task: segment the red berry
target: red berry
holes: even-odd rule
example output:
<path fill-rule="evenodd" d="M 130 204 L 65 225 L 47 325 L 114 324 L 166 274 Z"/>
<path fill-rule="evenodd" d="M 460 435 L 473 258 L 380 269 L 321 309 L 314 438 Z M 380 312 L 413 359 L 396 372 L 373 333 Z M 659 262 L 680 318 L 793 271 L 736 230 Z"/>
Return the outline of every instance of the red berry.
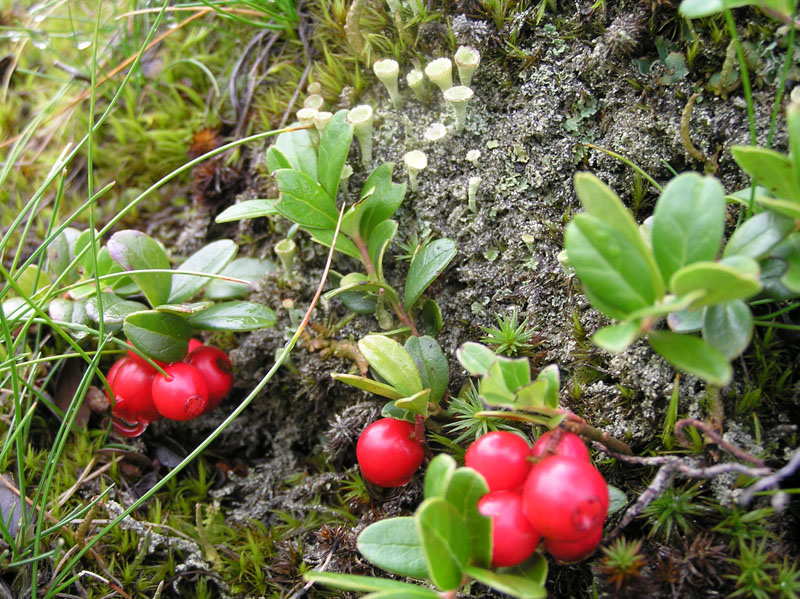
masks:
<path fill-rule="evenodd" d="M 591 531 L 583 539 L 573 542 L 567 542 L 550 539 L 544 539 L 543 543 L 546 550 L 555 558 L 561 562 L 568 563 L 576 562 L 584 559 L 593 553 L 602 539 L 603 531 L 602 525 Z"/>
<path fill-rule="evenodd" d="M 114 396 L 112 404 L 112 414 L 130 422 L 151 422 L 157 420 L 160 416 L 154 405 L 151 388 L 153 380 L 157 371 L 145 362 L 141 361 L 135 361 L 128 357 L 124 357 L 117 361 L 109 371 L 107 379 Z"/>
<path fill-rule="evenodd" d="M 553 442 L 551 440 L 555 431 L 546 431 L 540 437 L 534 444 L 531 451 L 531 455 L 537 458 L 545 458 L 551 455 L 560 455 L 582 459 L 588 462 L 590 461 L 590 454 L 585 444 L 578 435 L 565 431 L 561 431 L 561 437 L 557 445 L 552 446 L 553 453 L 549 453 L 548 450 Z"/>
<path fill-rule="evenodd" d="M 411 423 L 391 418 L 383 418 L 367 426 L 359 437 L 356 449 L 357 458 L 363 477 L 371 483 L 385 487 L 397 487 L 406 484 L 422 463 L 424 452 L 421 444 L 412 437 L 415 427 Z"/>
<path fill-rule="evenodd" d="M 477 471 L 485 478 L 491 492 L 512 489 L 523 483 L 531 468 L 531 464 L 526 460 L 530 453 L 530 448 L 527 442 L 520 436 L 510 432 L 500 431 L 495 431 L 483 435 L 468 447 L 465 457 L 465 465 Z"/>
<path fill-rule="evenodd" d="M 229 393 L 233 385 L 233 378 L 231 362 L 224 352 L 215 347 L 207 346 L 201 346 L 190 353 L 186 360 L 190 364 L 197 368 L 205 378 L 208 387 L 209 401 L 205 411 L 208 412 L 216 408 L 224 397 Z"/>
<path fill-rule="evenodd" d="M 209 400 L 207 383 L 199 370 L 192 365 L 182 362 L 176 362 L 166 366 L 164 370 L 167 376 L 158 373 L 154 379 L 152 385 L 153 400 L 159 413 L 168 419 L 180 421 L 190 420 L 202 414 Z"/>
<path fill-rule="evenodd" d="M 609 499 L 606 482 L 600 472 L 587 462 L 576 458 L 556 455 L 545 459 L 533 467 L 523 489 L 523 509 L 531 524 L 545 537 L 556 541 L 575 542 L 585 538 L 587 534 L 601 526 L 607 514 Z"/>
<path fill-rule="evenodd" d="M 192 337 L 189 341 L 188 346 L 188 353 L 190 354 L 196 349 L 200 347 L 203 347 L 204 344 L 200 341 Z"/>
<path fill-rule="evenodd" d="M 540 535 L 533 527 L 523 513 L 521 496 L 511 491 L 499 491 L 489 493 L 481 498 L 478 503 L 480 513 L 492 519 L 492 567 L 500 567 L 513 566 L 521 563 L 532 555 L 540 541 Z"/>

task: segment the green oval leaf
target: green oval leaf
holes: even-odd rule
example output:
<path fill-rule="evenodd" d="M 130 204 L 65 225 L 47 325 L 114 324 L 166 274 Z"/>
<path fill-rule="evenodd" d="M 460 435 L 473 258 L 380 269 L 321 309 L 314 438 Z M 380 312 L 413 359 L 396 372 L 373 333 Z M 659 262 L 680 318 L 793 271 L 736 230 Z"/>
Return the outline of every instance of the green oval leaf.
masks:
<path fill-rule="evenodd" d="M 759 292 L 762 286 L 757 277 L 731 265 L 717 262 L 699 262 L 687 266 L 674 273 L 669 285 L 676 295 L 687 295 L 699 290 L 706 294 L 692 303 L 692 308 L 696 309 L 702 307 L 750 297 Z M 755 272 L 759 272 L 757 263 L 747 258 L 737 257 L 747 262 L 747 269 L 755 268 Z"/>
<path fill-rule="evenodd" d="M 728 242 L 723 253 L 725 257 L 736 255 L 743 256 L 758 260 L 767 256 L 773 248 L 795 229 L 796 223 L 790 218 L 771 212 L 765 212 L 756 215 L 747 220 L 735 230 Z"/>
<path fill-rule="evenodd" d="M 567 227 L 565 233 L 565 244 L 571 265 L 582 282 L 593 306 L 616 320 L 625 320 L 630 313 L 650 306 L 663 297 L 660 273 L 651 273 L 650 264 L 652 257 L 603 221 L 589 214 L 578 214 Z"/>
<path fill-rule="evenodd" d="M 714 177 L 703 177 L 695 173 L 686 173 L 674 178 L 666 185 L 655 206 L 652 228 L 652 245 L 655 258 L 665 281 L 669 281 L 674 272 L 693 262 L 714 260 L 717 256 L 724 231 L 725 213 L 725 193 L 721 184 Z"/>
<path fill-rule="evenodd" d="M 429 464 L 426 471 L 424 485 L 424 499 L 435 497 L 444 497 L 457 466 L 455 460 L 449 454 L 438 454 Z"/>
<path fill-rule="evenodd" d="M 338 373 L 330 373 L 333 379 L 350 385 L 368 392 L 376 394 L 392 400 L 402 399 L 405 396 L 392 386 L 362 376 Z"/>
<path fill-rule="evenodd" d="M 123 330 L 126 336 L 131 343 L 149 357 L 166 362 L 173 362 L 181 360 L 186 355 L 188 348 L 188 343 L 192 335 L 192 328 L 185 319 L 170 313 L 151 311 L 143 311 L 130 314 L 124 319 Z"/>
<path fill-rule="evenodd" d="M 395 407 L 406 410 L 414 414 L 419 414 L 424 418 L 428 418 L 428 405 L 430 401 L 430 389 L 425 389 L 409 397 L 402 398 L 395 401 Z"/>
<path fill-rule="evenodd" d="M 270 216 L 279 214 L 275 206 L 277 199 L 253 199 L 241 201 L 228 207 L 215 218 L 215 222 L 222 223 Z"/>
<path fill-rule="evenodd" d="M 473 566 L 468 566 L 464 567 L 464 573 L 481 583 L 499 592 L 521 599 L 546 599 L 548 595 L 544 586 L 534 580 L 509 574 L 503 574 L 491 571 L 486 569 Z"/>
<path fill-rule="evenodd" d="M 304 129 L 281 133 L 276 139 L 275 143 L 272 147 L 279 151 L 278 163 L 290 163 L 293 169 L 306 175 L 314 181 L 318 181 L 317 152 L 308 130 Z M 270 157 L 268 152 L 268 163 Z"/>
<path fill-rule="evenodd" d="M 476 471 L 470 468 L 464 467 L 457 469 L 452 475 L 444 497 L 457 511 L 463 520 L 469 538 L 470 562 L 477 565 L 488 567 L 491 561 L 492 551 L 491 535 L 492 531 L 491 519 L 480 513 L 478 509 L 478 501 L 489 492 L 489 487 L 484 478 Z"/>
<path fill-rule="evenodd" d="M 191 327 L 201 330 L 234 331 L 248 331 L 271 327 L 276 323 L 275 313 L 267 307 L 257 303 L 242 301 L 231 301 L 217 304 L 213 307 L 193 315 L 188 320 Z"/>
<path fill-rule="evenodd" d="M 358 549 L 366 559 L 375 565 L 395 574 L 412 578 L 423 579 L 427 577 L 428 571 L 416 525 L 413 517 L 398 517 L 381 520 L 370 525 L 359 534 L 357 541 Z"/>
<path fill-rule="evenodd" d="M 142 303 L 123 299 L 111 293 L 102 293 L 100 302 L 96 295 L 87 299 L 85 306 L 86 313 L 89 318 L 98 323 L 100 319 L 100 312 L 98 304 L 102 304 L 103 312 L 103 322 L 107 325 L 121 325 L 127 316 L 130 314 L 147 310 L 147 306 Z"/>
<path fill-rule="evenodd" d="M 641 324 L 638 320 L 627 323 L 603 327 L 596 332 L 592 337 L 592 342 L 599 347 L 613 353 L 620 353 L 629 347 L 641 334 L 640 328 Z"/>
<path fill-rule="evenodd" d="M 627 505 L 628 499 L 623 491 L 613 485 L 607 484 L 609 496 L 609 501 L 608 516 L 622 509 Z"/>
<path fill-rule="evenodd" d="M 463 573 L 462 568 L 469 558 L 469 539 L 462 520 L 455 508 L 447 501 L 437 496 L 423 501 L 415 514 L 414 519 L 425 558 L 430 579 L 440 589 L 447 591 L 456 589 L 461 586 Z"/>
<path fill-rule="evenodd" d="M 116 233 L 110 238 L 106 246 L 113 260 L 119 264 L 125 270 L 170 269 L 169 261 L 163 248 L 151 237 L 137 230 L 124 230 Z M 155 306 L 167 303 L 170 295 L 172 274 L 167 273 L 139 273 L 131 276 L 147 299 L 151 306 Z"/>
<path fill-rule="evenodd" d="M 661 331 L 653 331 L 648 336 L 648 341 L 655 351 L 661 355 L 672 365 L 679 370 L 693 374 L 715 386 L 725 386 L 732 380 L 732 368 L 721 352 L 700 338 L 690 335 L 684 335 Z"/>
<path fill-rule="evenodd" d="M 468 373 L 474 376 L 481 376 L 486 375 L 493 364 L 498 360 L 498 356 L 487 347 L 481 344 L 473 342 L 467 342 L 457 349 L 456 356 L 459 362 Z"/>
<path fill-rule="evenodd" d="M 742 300 L 736 300 L 719 305 L 709 306 L 705 311 L 705 316 L 703 322 L 703 338 L 722 353 L 730 361 L 739 356 L 749 344 L 753 334 L 753 318 L 749 307 Z"/>
<path fill-rule="evenodd" d="M 282 215 L 292 221 L 304 227 L 319 229 L 335 229 L 338 219 L 338 214 L 334 202 L 317 182 L 305 173 L 289 169 L 279 169 L 275 173 L 280 192 L 279 200 L 274 207 Z"/>
<path fill-rule="evenodd" d="M 227 239 L 223 239 L 208 244 L 190 256 L 176 269 L 176 273 L 172 278 L 171 289 L 167 303 L 178 304 L 186 301 L 210 282 L 209 278 L 190 275 L 176 274 L 184 271 L 190 271 L 217 274 L 232 260 L 238 249 L 236 243 Z"/>
<path fill-rule="evenodd" d="M 796 180 L 792 163 L 787 156 L 773 150 L 751 146 L 732 146 L 731 154 L 740 167 L 755 179 L 759 184 L 767 189 L 777 198 L 796 202 L 800 202 L 800 186 Z"/>
<path fill-rule="evenodd" d="M 331 198 L 336 199 L 342 170 L 348 155 L 353 135 L 353 126 L 346 119 L 347 110 L 343 109 L 336 112 L 326 126 L 321 137 L 319 145 L 318 179 L 322 187 Z"/>
<path fill-rule="evenodd" d="M 359 349 L 369 364 L 378 374 L 382 378 L 402 393 L 404 397 L 411 397 L 424 389 L 420 375 L 412 358 L 406 350 L 397 342 L 383 335 L 367 335 L 358 342 Z"/>
<path fill-rule="evenodd" d="M 375 269 L 378 280 L 383 280 L 383 261 L 385 250 L 396 234 L 399 225 L 394 220 L 386 220 L 382 222 L 371 231 L 368 244 L 368 254 Z"/>
<path fill-rule="evenodd" d="M 447 266 L 455 256 L 457 252 L 455 242 L 445 238 L 436 240 L 424 246 L 413 258 L 407 275 L 404 296 L 404 305 L 409 311 L 421 296 L 425 290 Z"/>
<path fill-rule="evenodd" d="M 429 336 L 436 336 L 442 330 L 442 316 L 441 311 L 436 301 L 431 298 L 428 298 L 423 302 L 420 314 L 424 330 Z"/>
<path fill-rule="evenodd" d="M 208 309 L 215 305 L 213 301 L 199 301 L 190 303 L 186 302 L 178 304 L 165 304 L 155 307 L 157 311 L 173 313 L 173 314 L 186 316 L 198 313 Z"/>
<path fill-rule="evenodd" d="M 278 271 L 278 267 L 274 262 L 250 257 L 242 257 L 232 261 L 223 268 L 218 274 L 247 281 L 250 285 L 219 279 L 214 279 L 209 282 L 204 292 L 205 297 L 212 300 L 219 300 L 232 299 L 247 296 L 252 290 L 251 286 L 261 278 L 265 273 Z"/>
<path fill-rule="evenodd" d="M 427 336 L 411 336 L 406 342 L 404 347 L 414 361 L 420 374 L 423 386 L 431 390 L 431 401 L 438 402 L 445 394 L 449 380 L 449 368 L 446 356 L 434 338 Z"/>

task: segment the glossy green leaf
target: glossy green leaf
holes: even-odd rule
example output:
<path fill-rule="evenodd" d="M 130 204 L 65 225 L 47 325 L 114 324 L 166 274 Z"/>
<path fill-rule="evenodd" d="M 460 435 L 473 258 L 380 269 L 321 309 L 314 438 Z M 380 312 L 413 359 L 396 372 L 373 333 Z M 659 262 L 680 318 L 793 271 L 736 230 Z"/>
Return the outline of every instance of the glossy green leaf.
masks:
<path fill-rule="evenodd" d="M 402 399 L 404 395 L 390 385 L 373 380 L 366 377 L 355 375 L 339 373 L 331 373 L 331 377 L 335 380 L 345 383 L 365 391 L 379 395 L 392 400 Z"/>
<path fill-rule="evenodd" d="M 370 240 L 376 227 L 392 217 L 402 202 L 406 191 L 406 185 L 394 183 L 392 179 L 394 163 L 383 163 L 374 170 L 364 184 L 359 200 L 349 208 L 343 219 L 342 229 L 352 236 L 358 235 L 367 242 Z"/>
<path fill-rule="evenodd" d="M 510 568 L 506 568 L 503 572 L 522 577 L 544 586 L 547 580 L 548 568 L 548 562 L 543 553 L 539 552 L 535 552 L 533 556 L 518 566 Z"/>
<path fill-rule="evenodd" d="M 273 160 L 277 159 L 275 163 L 281 163 L 281 157 L 291 164 L 292 169 L 304 173 L 314 180 L 318 181 L 317 152 L 308 130 L 301 129 L 293 131 L 282 133 L 277 137 L 274 146 L 280 152 L 280 156 L 274 155 Z M 268 154 L 268 163 L 271 158 Z"/>
<path fill-rule="evenodd" d="M 686 295 L 678 296 L 670 294 L 667 295 L 654 305 L 635 311 L 628 316 L 628 320 L 639 320 L 648 319 L 653 320 L 687 308 L 697 300 L 705 295 L 705 291 L 695 291 Z"/>
<path fill-rule="evenodd" d="M 560 388 L 560 373 L 558 365 L 552 364 L 542 369 L 536 377 L 536 381 L 543 381 L 547 383 L 547 387 L 544 404 L 554 409 L 558 408 L 558 400 Z"/>
<path fill-rule="evenodd" d="M 375 269 L 378 280 L 383 280 L 383 260 L 385 251 L 389 244 L 394 238 L 398 229 L 398 223 L 392 220 L 386 220 L 382 222 L 371 231 L 367 248 L 369 257 Z"/>
<path fill-rule="evenodd" d="M 659 296 L 664 294 L 664 285 L 652 254 L 642 238 L 638 225 L 630 212 L 615 193 L 603 182 L 595 176 L 589 173 L 576 173 L 574 181 L 576 192 L 586 213 L 603 222 L 606 226 L 622 236 L 635 251 L 636 255 L 642 259 L 649 274 L 647 278 L 653 282 L 655 295 Z"/>
<path fill-rule="evenodd" d="M 193 328 L 200 330 L 233 331 L 240 332 L 272 327 L 276 321 L 275 313 L 269 308 L 259 303 L 241 301 L 230 301 L 217 304 L 213 307 L 191 316 L 188 321 Z"/>
<path fill-rule="evenodd" d="M 558 401 L 560 386 L 560 374 L 557 365 L 553 364 L 546 367 L 539 373 L 535 381 L 516 390 L 516 409 L 523 409 L 545 406 L 554 409 L 558 408 Z"/>
<path fill-rule="evenodd" d="M 654 255 L 664 280 L 669 281 L 674 272 L 691 263 L 714 260 L 719 250 L 724 230 L 725 218 L 725 192 L 718 180 L 712 177 L 704 177 L 694 173 L 686 173 L 674 178 L 666 185 L 655 206 L 652 228 L 652 245 Z"/>
<path fill-rule="evenodd" d="M 429 335 L 435 337 L 441 331 L 443 322 L 441 311 L 436 301 L 431 298 L 428 298 L 423 302 L 420 314 L 424 331 Z"/>
<path fill-rule="evenodd" d="M 430 389 L 427 388 L 411 396 L 396 400 L 395 403 L 396 407 L 427 418 L 428 416 L 428 405 L 430 401 Z"/>
<path fill-rule="evenodd" d="M 788 200 L 784 200 L 766 197 L 757 197 L 757 203 L 770 211 L 796 220 L 800 218 L 800 202 L 796 202 Z"/>
<path fill-rule="evenodd" d="M 20 273 L 16 277 L 16 282 L 20 289 L 24 295 L 30 297 L 36 292 L 49 287 L 50 283 L 49 276 L 35 264 L 30 264 Z"/>
<path fill-rule="evenodd" d="M 469 539 L 462 520 L 455 508 L 443 498 L 435 497 L 425 500 L 418 508 L 414 518 L 426 561 L 429 577 L 438 588 L 447 591 L 459 588 L 462 582 L 462 566 L 467 563 L 470 554 Z"/>
<path fill-rule="evenodd" d="M 786 266 L 780 276 L 780 283 L 788 289 L 796 294 L 800 294 L 800 233 L 792 233 L 783 240 L 779 245 L 775 247 L 771 253 L 771 257 L 783 260 Z"/>
<path fill-rule="evenodd" d="M 358 343 L 359 350 L 372 368 L 386 381 L 401 392 L 406 397 L 411 397 L 424 389 L 420 375 L 412 358 L 406 350 L 397 342 L 390 338 L 383 335 L 372 335 L 364 336 Z"/>
<path fill-rule="evenodd" d="M 753 318 L 749 307 L 742 300 L 736 300 L 723 304 L 710 306 L 706 309 L 703 324 L 703 338 L 722 353 L 728 361 L 733 360 L 743 352 L 749 344 L 753 334 Z"/>
<path fill-rule="evenodd" d="M 479 395 L 488 405 L 497 406 L 514 406 L 516 401 L 515 389 L 510 389 L 498 360 L 489 369 L 486 375 L 482 377 L 479 383 L 478 388 Z"/>
<path fill-rule="evenodd" d="M 455 256 L 457 252 L 455 242 L 449 239 L 436 239 L 424 246 L 413 258 L 407 274 L 404 295 L 404 304 L 407 309 L 411 309 L 425 290 L 447 266 Z"/>
<path fill-rule="evenodd" d="M 213 301 L 200 301 L 196 302 L 186 302 L 178 304 L 165 304 L 155 307 L 155 310 L 162 312 L 167 312 L 179 315 L 187 316 L 201 312 L 210 308 L 215 305 Z"/>
<path fill-rule="evenodd" d="M 328 572 L 312 571 L 304 573 L 305 580 L 330 586 L 341 589 L 366 592 L 395 591 L 402 592 L 414 589 L 427 590 L 421 587 L 400 581 L 383 578 Z M 431 591 L 423 597 L 431 597 L 431 593 L 436 594 Z"/>
<path fill-rule="evenodd" d="M 548 595 L 545 587 L 537 582 L 526 578 L 509 574 L 502 574 L 474 566 L 468 566 L 464 568 L 464 573 L 481 583 L 499 592 L 521 599 L 546 599 Z"/>
<path fill-rule="evenodd" d="M 638 245 L 631 244 L 627 238 L 610 227 L 603 221 L 589 214 L 578 214 L 567 227 L 565 233 L 565 245 L 573 268 L 585 287 L 590 300 L 594 297 L 599 300 L 599 305 L 592 301 L 593 305 L 611 317 L 620 320 L 625 320 L 628 314 L 651 305 L 661 298 L 662 284 L 658 273 L 652 274 L 650 266 L 653 256 L 639 250 Z"/>
<path fill-rule="evenodd" d="M 498 360 L 498 356 L 487 347 L 481 344 L 473 342 L 467 342 L 457 349 L 456 356 L 459 362 L 468 373 L 474 376 L 482 376 L 487 374 L 491 366 Z"/>
<path fill-rule="evenodd" d="M 692 310 L 687 308 L 670 314 L 666 319 L 671 330 L 676 333 L 686 333 L 700 331 L 704 318 L 704 309 Z"/>
<path fill-rule="evenodd" d="M 457 469 L 453 474 L 445 494 L 445 498 L 458 512 L 462 518 L 469 537 L 470 563 L 488 567 L 491 561 L 492 549 L 491 536 L 492 532 L 491 519 L 481 514 L 478 509 L 478 501 L 489 492 L 489 487 L 484 478 L 476 471 L 471 468 L 463 467 Z"/>
<path fill-rule="evenodd" d="M 800 103 L 796 102 L 790 102 L 786 110 L 786 115 L 787 127 L 789 135 L 789 155 L 793 168 L 795 180 L 800 182 Z M 793 0 L 785 0 L 788 4 Z"/>
<path fill-rule="evenodd" d="M 335 229 L 338 219 L 338 214 L 334 202 L 321 186 L 307 174 L 291 169 L 280 169 L 275 172 L 275 176 L 280 192 L 280 196 L 275 208 L 281 215 L 302 226 L 314 229 Z"/>
<path fill-rule="evenodd" d="M 719 262 L 699 262 L 687 266 L 681 269 L 674 274 L 670 282 L 670 287 L 677 295 L 686 295 L 695 291 L 700 290 L 705 292 L 704 296 L 693 302 L 692 308 L 696 309 L 737 299 L 745 299 L 754 295 L 760 291 L 762 286 L 757 276 L 743 271 L 730 265 Z M 755 267 L 758 273 L 758 264 L 751 260 L 742 257 Z"/>
<path fill-rule="evenodd" d="M 168 313 L 153 311 L 143 311 L 130 314 L 124 319 L 123 330 L 128 340 L 137 348 L 149 357 L 166 362 L 173 362 L 181 360 L 187 353 L 189 340 L 192 335 L 192 328 L 186 319 Z"/>
<path fill-rule="evenodd" d="M 204 297 L 213 300 L 220 300 L 233 299 L 247 296 L 252 291 L 252 287 L 265 273 L 278 271 L 279 267 L 275 262 L 249 257 L 242 257 L 231 261 L 218 274 L 247 281 L 251 284 L 245 284 L 219 279 L 214 279 L 210 281 L 204 291 Z"/>
<path fill-rule="evenodd" d="M 266 154 L 266 161 L 270 173 L 274 173 L 277 169 L 289 169 L 294 168 L 292 164 L 274 144 L 268 148 Z"/>
<path fill-rule="evenodd" d="M 637 320 L 631 322 L 603 327 L 592 336 L 592 340 L 595 345 L 612 353 L 619 353 L 627 349 L 641 334 L 641 323 Z"/>
<path fill-rule="evenodd" d="M 731 154 L 740 167 L 776 197 L 782 199 L 800 202 L 800 185 L 795 176 L 792 163 L 787 156 L 773 150 L 751 146 L 732 146 Z"/>
<path fill-rule="evenodd" d="M 766 298 L 777 300 L 786 300 L 795 297 L 797 294 L 785 286 L 781 281 L 782 277 L 787 273 L 788 269 L 787 261 L 783 259 L 773 258 L 768 258 L 760 262 L 761 272 L 761 280 L 763 287 L 760 295 Z"/>
<path fill-rule="evenodd" d="M 426 471 L 424 485 L 424 498 L 440 497 L 444 498 L 453 475 L 457 466 L 455 461 L 450 455 L 442 453 L 433 458 L 429 464 Z"/>
<path fill-rule="evenodd" d="M 190 256 L 176 269 L 176 273 L 183 271 L 190 271 L 217 274 L 232 260 L 238 249 L 236 243 L 227 239 L 222 239 L 208 244 Z M 172 278 L 171 288 L 168 303 L 182 303 L 189 299 L 203 287 L 209 283 L 210 279 L 203 277 L 188 275 L 174 274 Z"/>
<path fill-rule="evenodd" d="M 358 549 L 366 559 L 375 565 L 398 575 L 421 579 L 427 577 L 428 571 L 414 518 L 410 517 L 396 517 L 377 521 L 366 528 L 359 534 L 357 541 Z"/>
<path fill-rule="evenodd" d="M 655 351 L 661 355 L 676 369 L 687 372 L 696 376 L 715 386 L 726 386 L 732 379 L 732 368 L 721 352 L 697 336 L 677 334 L 664 331 L 653 331 L 648 336 L 648 341 Z"/>
<path fill-rule="evenodd" d="M 169 261 L 163 248 L 151 237 L 137 230 L 124 230 L 116 233 L 110 238 L 106 246 L 112 258 L 125 270 L 170 269 Z M 147 299 L 151 306 L 161 305 L 167 303 L 170 295 L 172 274 L 167 273 L 139 273 L 131 276 Z"/>
<path fill-rule="evenodd" d="M 531 382 L 530 364 L 528 358 L 521 358 L 513 359 L 502 356 L 498 356 L 496 364 L 502 374 L 504 380 L 507 388 L 513 392 Z M 492 376 L 491 368 L 488 376 Z"/>
<path fill-rule="evenodd" d="M 754 216 L 747 220 L 734 231 L 725 248 L 722 256 L 740 255 L 758 260 L 767 256 L 774 247 L 793 231 L 796 226 L 794 220 L 782 215 L 771 212 L 765 212 Z"/>
<path fill-rule="evenodd" d="M 353 242 L 344 235 L 339 234 L 336 240 L 336 250 L 357 260 L 361 261 L 362 257 L 358 249 Z M 314 241 L 326 247 L 330 247 L 333 242 L 333 238 L 335 230 L 332 228 L 330 229 L 309 229 L 308 231 Z"/>
<path fill-rule="evenodd" d="M 405 421 L 414 424 L 416 421 L 416 415 L 407 410 L 396 407 L 393 401 L 385 403 L 381 410 L 381 416 L 385 418 L 392 418 Z"/>
<path fill-rule="evenodd" d="M 615 486 L 609 484 L 607 485 L 609 496 L 609 501 L 608 516 L 623 509 L 627 504 L 628 500 L 624 492 Z"/>
<path fill-rule="evenodd" d="M 449 368 L 446 356 L 436 340 L 428 336 L 411 336 L 406 342 L 404 347 L 414 361 L 420 374 L 423 386 L 431 390 L 431 401 L 438 402 L 445 394 L 449 381 Z"/>
<path fill-rule="evenodd" d="M 224 210 L 215 218 L 215 222 L 220 223 L 224 223 L 270 216 L 279 214 L 275 206 L 277 199 L 254 199 L 250 200 L 244 200 L 230 206 Z"/>
<path fill-rule="evenodd" d="M 322 187 L 331 198 L 336 199 L 342 170 L 348 155 L 353 135 L 353 126 L 346 121 L 347 110 L 343 109 L 336 112 L 327 125 L 321 137 L 319 147 L 318 179 Z"/>
<path fill-rule="evenodd" d="M 102 293 L 100 297 L 102 301 L 98 301 L 98 296 L 93 296 L 87 299 L 85 306 L 87 316 L 95 322 L 99 322 L 100 318 L 100 313 L 98 304 L 102 304 L 103 312 L 103 322 L 107 325 L 121 325 L 127 316 L 135 312 L 147 311 L 148 307 L 140 302 L 125 300 L 111 293 Z"/>

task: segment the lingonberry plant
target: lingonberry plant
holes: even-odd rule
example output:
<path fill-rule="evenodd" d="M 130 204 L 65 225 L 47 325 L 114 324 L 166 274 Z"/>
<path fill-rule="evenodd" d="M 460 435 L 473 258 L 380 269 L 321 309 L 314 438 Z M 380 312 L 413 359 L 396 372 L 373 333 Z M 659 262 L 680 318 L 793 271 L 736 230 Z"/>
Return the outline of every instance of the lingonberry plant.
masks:
<path fill-rule="evenodd" d="M 393 163 L 384 163 L 377 167 L 366 180 L 359 198 L 343 214 L 340 233 L 335 243 L 336 250 L 359 261 L 366 273 L 352 272 L 339 277 L 338 287 L 326 294 L 326 298 L 338 296 L 349 309 L 357 313 L 374 314 L 383 328 L 392 328 L 391 310 L 412 333 L 417 334 L 416 315 L 422 311 L 424 292 L 456 255 L 455 243 L 449 239 L 438 239 L 420 245 L 414 249 L 402 296 L 386 280 L 383 273 L 383 260 L 386 249 L 397 233 L 398 223 L 391 218 L 402 202 L 406 191 L 406 185 L 392 182 Z M 347 121 L 347 110 L 339 110 L 327 123 L 317 145 L 308 130 L 299 130 L 281 134 L 267 152 L 267 166 L 276 179 L 280 193 L 278 200 L 250 200 L 246 206 L 236 205 L 217 216 L 217 222 L 224 222 L 278 213 L 296 224 L 320 244 L 331 247 L 338 219 L 337 199 L 340 184 L 353 137 L 353 125 Z"/>
<path fill-rule="evenodd" d="M 783 300 L 800 296 L 800 233 L 796 232 L 796 221 L 800 216 L 800 105 L 792 103 L 787 110 L 790 144 L 790 155 L 752 146 L 735 146 L 730 150 L 737 163 L 759 184 L 727 197 L 741 204 L 746 216 L 722 247 L 727 194 L 717 179 L 692 173 L 679 174 L 664 187 L 651 218 L 640 228 L 615 193 L 594 176 L 584 173 L 576 174 L 575 187 L 585 212 L 575 217 L 565 230 L 565 244 L 569 262 L 582 283 L 592 306 L 619 323 L 599 329 L 592 340 L 607 351 L 620 352 L 644 334 L 652 348 L 678 369 L 698 376 L 713 386 L 727 385 L 733 376 L 730 361 L 739 356 L 751 342 L 754 320 L 746 300 L 763 298 Z M 664 317 L 671 331 L 657 328 Z M 688 334 L 699 331 L 700 337 Z"/>

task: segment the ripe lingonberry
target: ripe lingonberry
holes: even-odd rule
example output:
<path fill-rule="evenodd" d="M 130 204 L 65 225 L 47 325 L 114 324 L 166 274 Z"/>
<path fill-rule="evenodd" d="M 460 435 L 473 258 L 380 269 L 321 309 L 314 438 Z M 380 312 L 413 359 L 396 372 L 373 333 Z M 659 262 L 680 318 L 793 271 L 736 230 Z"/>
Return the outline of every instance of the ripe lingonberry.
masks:
<path fill-rule="evenodd" d="M 112 414 L 131 423 L 142 422 L 148 423 L 161 418 L 153 402 L 151 387 L 157 371 L 144 361 L 136 361 L 127 356 L 118 360 L 110 369 L 107 378 L 109 385 L 114 396 L 112 406 Z"/>
<path fill-rule="evenodd" d="M 200 347 L 203 347 L 204 345 L 200 340 L 193 338 L 191 338 L 188 343 L 188 351 L 187 358 L 189 353 L 190 354 L 196 349 Z"/>
<path fill-rule="evenodd" d="M 480 513 L 492 519 L 492 554 L 491 563 L 492 567 L 505 567 L 520 564 L 532 555 L 539 543 L 541 535 L 533 527 L 523 513 L 521 496 L 511 491 L 498 491 L 486 494 L 478 501 L 478 509 Z"/>
<path fill-rule="evenodd" d="M 557 445 L 553 439 L 554 431 L 547 431 L 540 436 L 531 449 L 531 456 L 538 458 L 545 458 L 551 455 L 559 455 L 573 457 L 590 462 L 590 454 L 585 444 L 578 435 L 565 431 L 560 431 L 560 438 Z"/>
<path fill-rule="evenodd" d="M 415 427 L 411 423 L 391 418 L 383 418 L 367 426 L 359 437 L 356 449 L 357 459 L 364 479 L 374 484 L 385 487 L 397 487 L 406 484 L 423 461 L 424 453 L 421 443 L 413 438 Z"/>
<path fill-rule="evenodd" d="M 186 362 L 197 368 L 205 378 L 208 388 L 209 400 L 204 412 L 209 412 L 217 407 L 222 400 L 230 391 L 233 385 L 233 378 L 231 362 L 224 352 L 215 347 L 209 346 L 201 346 L 190 353 L 186 359 Z"/>
<path fill-rule="evenodd" d="M 533 527 L 545 537 L 556 541 L 577 542 L 602 525 L 607 513 L 609 502 L 607 486 L 603 476 L 587 461 L 570 457 L 557 455 L 544 459 L 533 467 L 525 483 L 523 491 L 523 509 Z"/>
<path fill-rule="evenodd" d="M 593 553 L 602 539 L 603 531 L 602 525 L 593 530 L 588 532 L 584 538 L 578 541 L 572 542 L 568 542 L 549 539 L 544 539 L 543 543 L 545 548 L 553 557 L 562 562 L 567 563 L 571 563 L 579 561 L 587 557 Z"/>
<path fill-rule="evenodd" d="M 465 456 L 465 465 L 477 471 L 485 478 L 491 492 L 512 489 L 517 487 L 524 482 L 531 468 L 531 464 L 526 460 L 530 454 L 530 445 L 521 437 L 513 433 L 504 431 L 493 431 L 482 436 L 470 445 Z"/>
<path fill-rule="evenodd" d="M 183 362 L 176 362 L 166 366 L 164 370 L 167 376 L 158 373 L 152 381 L 152 394 L 154 403 L 159 413 L 168 419 L 182 421 L 193 419 L 203 413 L 209 399 L 207 382 L 199 370 L 190 364 Z"/>

